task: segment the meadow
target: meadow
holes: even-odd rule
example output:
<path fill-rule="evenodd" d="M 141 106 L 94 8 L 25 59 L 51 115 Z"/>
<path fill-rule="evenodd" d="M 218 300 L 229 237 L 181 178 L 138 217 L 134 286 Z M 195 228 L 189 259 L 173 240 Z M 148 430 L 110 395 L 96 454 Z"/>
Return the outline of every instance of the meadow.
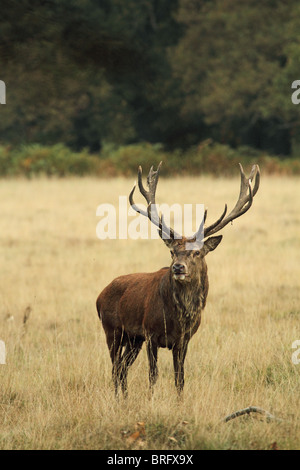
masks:
<path fill-rule="evenodd" d="M 179 401 L 174 385 L 171 351 L 159 350 L 159 378 L 151 397 L 148 388 L 148 368 L 145 347 L 128 373 L 128 399 L 115 400 L 111 377 L 111 364 L 102 327 L 97 315 L 95 304 L 98 294 L 116 276 L 131 272 L 153 271 L 170 264 L 170 252 L 160 240 L 99 240 L 96 236 L 96 209 L 101 202 L 117 205 L 119 195 L 128 195 L 135 178 L 39 178 L 28 180 L 22 178 L 2 179 L 0 185 L 1 216 L 0 221 L 0 338 L 6 345 L 6 365 L 0 365 L 0 449 L 300 449 L 300 364 L 292 363 L 292 343 L 300 338 L 300 178 L 262 175 L 261 186 L 250 211 L 223 230 L 223 240 L 219 247 L 207 256 L 210 290 L 200 329 L 190 342 L 185 366 L 186 378 L 184 396 Z M 231 209 L 239 192 L 239 171 L 232 178 L 194 177 L 160 179 L 157 195 L 158 203 L 204 203 L 208 208 L 208 223 L 217 219 L 226 201 Z M 279 419 L 268 420 L 257 414 L 242 416 L 225 423 L 224 417 L 235 411 L 250 406 L 259 406 Z"/>

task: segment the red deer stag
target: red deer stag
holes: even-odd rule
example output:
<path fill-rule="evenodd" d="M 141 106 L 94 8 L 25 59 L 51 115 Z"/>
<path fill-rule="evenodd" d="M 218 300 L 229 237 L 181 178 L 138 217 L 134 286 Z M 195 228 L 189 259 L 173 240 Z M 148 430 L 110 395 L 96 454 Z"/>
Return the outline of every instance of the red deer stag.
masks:
<path fill-rule="evenodd" d="M 215 249 L 222 240 L 222 235 L 206 238 L 224 228 L 227 224 L 243 214 L 251 207 L 254 197 L 259 187 L 260 175 L 258 165 L 253 165 L 249 178 L 245 176 L 242 166 L 240 164 L 241 182 L 239 198 L 233 210 L 226 216 L 227 204 L 219 220 L 204 228 L 204 238 L 199 249 L 186 250 L 186 242 L 192 243 L 198 240 L 199 229 L 192 238 L 182 237 L 166 225 L 162 216 L 158 215 L 155 203 L 155 196 L 161 162 L 156 172 L 151 168 L 147 179 L 148 191 L 144 187 L 142 181 L 142 168 L 138 169 L 138 183 L 140 191 L 147 201 L 147 211 L 140 209 L 133 201 L 134 187 L 129 196 L 130 205 L 139 213 L 148 217 L 158 228 L 159 234 L 171 252 L 172 261 L 170 266 L 153 273 L 139 273 L 124 275 L 115 279 L 102 291 L 97 300 L 97 310 L 104 329 L 112 363 L 112 373 L 116 396 L 120 385 L 125 396 L 127 393 L 127 377 L 128 369 L 136 359 L 145 340 L 149 365 L 149 377 L 151 390 L 158 377 L 157 358 L 158 347 L 172 349 L 175 378 L 175 385 L 179 393 L 184 389 L 184 362 L 189 341 L 198 329 L 201 321 L 201 313 L 205 306 L 209 287 L 205 257 L 207 253 Z M 253 190 L 250 184 L 255 176 L 255 182 Z M 202 227 L 206 219 L 207 211 L 205 211 Z"/>

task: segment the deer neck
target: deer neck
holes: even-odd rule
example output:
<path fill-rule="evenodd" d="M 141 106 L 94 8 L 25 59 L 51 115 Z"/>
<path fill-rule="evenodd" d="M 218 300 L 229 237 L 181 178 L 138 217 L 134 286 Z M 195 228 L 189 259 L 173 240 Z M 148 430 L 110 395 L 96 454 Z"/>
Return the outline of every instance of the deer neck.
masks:
<path fill-rule="evenodd" d="M 196 321 L 204 308 L 206 303 L 206 299 L 208 291 L 208 285 L 207 268 L 205 264 L 201 271 L 189 281 L 182 282 L 174 280 L 171 270 L 169 275 L 171 295 L 173 306 L 177 316 L 180 322 L 188 326 Z"/>

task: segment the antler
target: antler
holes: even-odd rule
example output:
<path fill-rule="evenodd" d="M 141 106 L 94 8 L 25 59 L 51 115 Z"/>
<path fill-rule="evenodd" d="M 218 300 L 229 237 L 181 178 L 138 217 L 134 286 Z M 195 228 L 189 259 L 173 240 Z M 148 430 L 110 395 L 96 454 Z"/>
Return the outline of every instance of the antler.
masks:
<path fill-rule="evenodd" d="M 147 211 L 140 208 L 134 203 L 133 196 L 136 186 L 136 182 L 129 196 L 129 201 L 132 208 L 137 212 L 149 218 L 151 222 L 155 224 L 159 228 L 160 236 L 166 239 L 183 238 L 179 234 L 165 224 L 163 217 L 158 215 L 156 206 L 155 197 L 159 174 L 160 169 L 162 162 L 160 162 L 158 166 L 157 170 L 153 170 L 153 165 L 150 169 L 147 179 L 147 183 L 149 190 L 146 190 L 143 185 L 142 178 L 142 168 L 143 167 L 139 166 L 138 171 L 138 183 L 139 189 L 141 193 L 147 201 Z"/>
<path fill-rule="evenodd" d="M 227 210 L 227 205 L 226 203 L 223 213 L 214 223 L 203 229 L 203 224 L 205 223 L 207 215 L 207 210 L 205 210 L 204 217 L 197 232 L 187 240 L 190 242 L 200 239 L 203 233 L 205 238 L 218 232 L 230 222 L 244 214 L 251 207 L 254 197 L 258 190 L 260 182 L 260 171 L 258 165 L 253 165 L 249 177 L 247 178 L 241 164 L 239 164 L 241 177 L 241 181 L 239 198 L 231 212 L 225 217 Z M 156 206 L 155 197 L 160 168 L 162 163 L 161 161 L 156 171 L 151 166 L 147 179 L 148 191 L 144 188 L 142 180 L 142 169 L 139 165 L 138 174 L 138 185 L 141 193 L 145 198 L 148 205 L 146 211 L 138 207 L 133 200 L 133 195 L 137 184 L 135 184 L 129 196 L 130 206 L 137 212 L 147 217 L 159 228 L 160 236 L 166 239 L 181 239 L 182 236 L 166 225 L 162 216 L 158 215 Z M 254 188 L 250 185 L 255 177 Z"/>
<path fill-rule="evenodd" d="M 205 238 L 219 231 L 224 227 L 230 222 L 244 214 L 251 207 L 254 197 L 258 190 L 260 181 L 260 171 L 258 165 L 253 165 L 248 179 L 244 172 L 243 168 L 241 164 L 239 164 L 241 177 L 241 181 L 240 192 L 238 200 L 235 206 L 231 212 L 225 217 L 227 210 L 227 204 L 226 204 L 223 212 L 219 219 L 215 222 L 209 226 L 204 228 L 204 236 Z M 255 182 L 253 190 L 251 184 L 255 176 Z M 197 238 L 197 231 L 193 238 Z M 206 217 L 206 213 L 204 219 L 204 221 Z M 200 231 L 201 224 L 199 229 Z"/>

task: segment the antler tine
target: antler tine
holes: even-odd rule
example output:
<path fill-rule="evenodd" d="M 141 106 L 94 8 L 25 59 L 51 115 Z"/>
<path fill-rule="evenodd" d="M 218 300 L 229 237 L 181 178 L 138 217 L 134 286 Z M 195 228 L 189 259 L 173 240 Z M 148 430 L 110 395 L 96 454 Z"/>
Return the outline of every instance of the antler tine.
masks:
<path fill-rule="evenodd" d="M 149 173 L 147 177 L 147 184 L 149 188 L 150 186 L 150 185 L 152 181 L 153 175 L 155 175 L 157 172 L 153 170 L 153 165 L 152 165 L 149 171 Z"/>
<path fill-rule="evenodd" d="M 159 234 L 162 239 L 164 239 L 163 233 L 164 234 L 166 235 L 166 239 L 170 238 L 174 240 L 175 236 L 175 234 L 172 228 L 170 228 L 165 224 L 163 215 L 161 214 L 159 217 Z"/>
<path fill-rule="evenodd" d="M 145 216 L 148 216 L 148 214 L 147 212 L 140 208 L 134 203 L 133 196 L 136 187 L 136 183 L 135 183 L 132 190 L 131 191 L 129 197 L 130 206 L 137 212 Z"/>
<path fill-rule="evenodd" d="M 227 212 L 227 204 L 225 204 L 224 210 L 223 212 L 217 221 L 204 229 L 204 237 L 207 236 L 206 233 L 208 234 L 212 230 L 223 220 Z M 206 219 L 205 217 L 204 221 L 205 223 L 205 219 Z"/>
<path fill-rule="evenodd" d="M 155 203 L 155 191 L 153 193 L 153 189 L 156 189 L 157 181 L 158 183 L 159 170 L 162 163 L 161 161 L 159 165 L 157 171 L 153 171 L 153 165 L 151 168 L 149 174 L 147 178 L 147 183 L 149 188 L 148 192 L 144 187 L 142 179 L 142 168 L 143 167 L 139 166 L 138 171 L 138 183 L 139 189 L 141 193 L 145 198 L 148 204 Z M 129 201 L 132 208 L 143 215 L 148 216 L 149 212 L 139 208 L 134 202 L 133 198 L 133 194 L 135 190 L 136 186 L 136 182 L 129 196 Z M 152 191 L 150 191 L 150 188 L 153 174 L 154 174 L 158 175 L 156 176 L 155 187 L 151 187 Z M 154 201 L 151 201 L 151 199 L 154 199 Z"/>
<path fill-rule="evenodd" d="M 160 224 L 161 218 L 158 214 L 156 210 L 155 210 L 152 215 L 152 203 L 150 202 L 147 207 L 147 215 L 150 221 L 152 221 L 156 226 L 160 227 Z"/>
<path fill-rule="evenodd" d="M 227 205 L 225 205 L 225 209 L 221 217 L 214 223 L 210 226 L 205 229 L 204 234 L 205 237 L 219 231 L 224 227 L 230 222 L 244 214 L 251 206 L 253 202 L 253 197 L 257 192 L 259 187 L 260 179 L 260 174 L 258 165 L 253 165 L 248 179 L 244 172 L 243 168 L 241 164 L 239 164 L 240 170 L 241 179 L 240 192 L 239 197 L 234 207 L 227 217 L 224 219 L 227 209 Z M 253 190 L 251 184 L 251 183 L 255 176 L 255 182 Z"/>
<path fill-rule="evenodd" d="M 153 200 L 149 201 L 152 203 L 155 203 L 155 195 L 156 189 L 158 182 L 160 170 L 160 168 L 162 164 L 162 162 L 160 162 L 158 166 L 157 170 L 153 170 L 153 166 L 151 166 L 149 173 L 147 177 L 147 184 L 149 188 L 149 192 L 150 192 L 153 199 Z"/>
<path fill-rule="evenodd" d="M 256 174 L 254 187 L 252 193 L 253 191 L 253 197 L 254 197 L 258 190 L 260 182 L 260 170 L 258 165 L 255 165 L 252 167 L 256 167 Z"/>
<path fill-rule="evenodd" d="M 207 216 L 207 209 L 205 209 L 203 218 L 196 233 L 191 237 L 188 238 L 189 242 L 193 242 L 197 240 L 203 231 L 204 237 L 205 239 L 206 235 L 206 232 L 213 229 L 224 217 L 226 213 L 227 209 L 227 205 L 225 203 L 225 209 L 224 211 L 218 220 L 213 224 L 207 228 L 206 228 L 203 230 L 203 226 L 205 223 Z"/>
<path fill-rule="evenodd" d="M 239 162 L 240 172 L 241 177 L 240 192 L 239 197 L 236 203 L 236 204 L 231 212 L 228 217 L 230 217 L 234 212 L 242 210 L 243 207 L 244 209 L 245 204 L 249 202 L 250 204 L 248 208 L 251 206 L 253 199 L 251 183 L 256 169 L 254 165 L 253 164 L 249 178 L 247 178 L 244 172 L 242 165 Z M 238 215 L 242 215 L 245 211 L 240 214 Z M 247 195 L 248 191 L 249 189 L 249 195 Z"/>
<path fill-rule="evenodd" d="M 143 185 L 142 178 L 142 168 L 143 167 L 139 166 L 138 171 L 138 183 L 139 189 L 141 193 L 146 199 L 147 201 L 147 196 L 148 192 L 145 189 Z"/>
<path fill-rule="evenodd" d="M 181 238 L 181 236 L 175 232 L 172 228 L 168 228 L 164 221 L 163 222 L 157 212 L 155 199 L 155 195 L 158 182 L 160 169 L 162 162 L 160 162 L 158 166 L 157 170 L 153 170 L 153 166 L 151 166 L 147 179 L 147 183 L 149 190 L 146 190 L 143 184 L 142 177 L 142 168 L 143 167 L 139 166 L 138 171 L 138 183 L 139 189 L 141 193 L 147 201 L 147 211 L 140 208 L 134 203 L 133 196 L 136 186 L 135 184 L 129 196 L 129 201 L 132 208 L 137 212 L 143 215 L 148 217 L 160 230 L 162 229 L 167 238 Z"/>
<path fill-rule="evenodd" d="M 138 171 L 138 183 L 141 194 L 144 196 L 148 203 L 148 204 L 153 203 L 155 203 L 155 194 L 158 181 L 160 168 L 162 164 L 162 162 L 160 162 L 158 166 L 157 170 L 153 170 L 153 166 L 151 166 L 149 173 L 147 177 L 147 184 L 149 189 L 148 191 L 144 188 L 142 180 L 142 168 L 143 167 L 139 166 Z"/>

